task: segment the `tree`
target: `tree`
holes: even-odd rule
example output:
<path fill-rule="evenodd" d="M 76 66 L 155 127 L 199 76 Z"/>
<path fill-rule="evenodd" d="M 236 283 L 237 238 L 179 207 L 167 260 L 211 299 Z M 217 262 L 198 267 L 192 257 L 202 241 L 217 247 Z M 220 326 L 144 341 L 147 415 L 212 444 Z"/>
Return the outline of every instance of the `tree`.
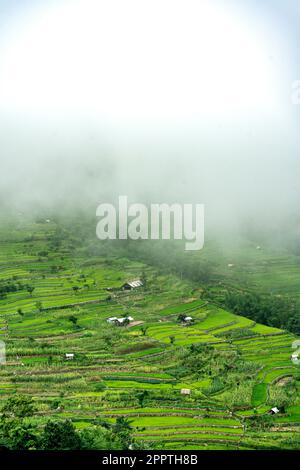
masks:
<path fill-rule="evenodd" d="M 47 257 L 48 255 L 48 251 L 44 250 L 40 251 L 36 254 L 39 256 L 43 257 Z"/>
<path fill-rule="evenodd" d="M 79 288 L 80 287 L 76 285 L 72 287 L 73 290 L 75 294 L 78 292 Z"/>
<path fill-rule="evenodd" d="M 17 311 L 18 314 L 23 317 L 24 315 L 24 313 L 21 308 L 18 308 Z"/>
<path fill-rule="evenodd" d="M 22 419 L 16 418 L 2 418 L 0 424 L 0 442 L 5 445 L 8 449 L 13 450 L 25 450 L 36 449 L 38 446 L 38 436 L 37 429 L 30 423 L 26 422 Z"/>
<path fill-rule="evenodd" d="M 71 315 L 68 319 L 74 326 L 76 325 L 78 321 L 77 317 L 76 317 L 73 315 Z"/>
<path fill-rule="evenodd" d="M 299 312 L 293 316 L 288 320 L 287 327 L 288 330 L 298 335 L 300 335 L 300 316 Z"/>
<path fill-rule="evenodd" d="M 104 383 L 103 382 L 99 382 L 95 384 L 94 389 L 97 392 L 103 392 L 101 391 L 105 390 L 106 387 Z"/>
<path fill-rule="evenodd" d="M 86 450 L 107 450 L 120 449 L 120 445 L 116 444 L 113 440 L 111 434 L 108 430 L 102 427 L 98 426 L 97 427 L 84 429 L 80 433 L 81 445 L 81 449 Z"/>
<path fill-rule="evenodd" d="M 274 420 L 273 416 L 269 415 L 257 415 L 250 418 L 250 419 L 246 421 L 247 423 L 247 427 L 248 427 L 254 430 L 261 431 L 265 431 L 269 429 L 273 426 L 274 422 Z"/>
<path fill-rule="evenodd" d="M 28 285 L 26 289 L 27 289 L 28 293 L 32 296 L 33 292 L 35 288 L 36 287 L 34 287 L 30 285 Z"/>
<path fill-rule="evenodd" d="M 143 284 L 143 286 L 146 290 L 147 286 L 147 279 L 145 271 L 143 271 L 141 275 L 141 280 Z"/>
<path fill-rule="evenodd" d="M 140 407 L 143 407 L 144 406 L 144 402 L 147 397 L 149 396 L 149 392 L 146 390 L 142 390 L 144 391 L 141 391 L 136 394 Z"/>
<path fill-rule="evenodd" d="M 291 379 L 282 386 L 278 385 L 279 384 L 270 385 L 268 391 L 268 404 L 271 406 L 277 406 L 282 413 L 284 413 L 288 407 L 293 405 L 297 398 L 297 388 L 295 380 Z"/>
<path fill-rule="evenodd" d="M 112 436 L 113 440 L 115 440 L 120 443 L 121 449 L 124 450 L 128 449 L 133 440 L 132 435 L 132 430 L 131 423 L 133 422 L 123 416 L 120 417 L 117 417 L 116 422 L 113 426 L 112 429 Z"/>
<path fill-rule="evenodd" d="M 37 310 L 41 311 L 43 307 L 42 302 L 41 301 L 37 301 L 35 305 L 36 305 Z"/>
<path fill-rule="evenodd" d="M 146 336 L 146 331 L 147 333 L 148 327 L 147 326 L 143 326 L 140 328 L 140 332 L 141 331 L 143 336 Z"/>
<path fill-rule="evenodd" d="M 177 318 L 177 321 L 181 323 L 184 322 L 185 318 L 186 318 L 186 314 L 182 313 L 180 313 Z"/>
<path fill-rule="evenodd" d="M 80 437 L 75 428 L 73 424 L 70 420 L 59 421 L 55 421 L 49 420 L 46 425 L 41 435 L 40 445 L 43 450 L 73 450 L 80 449 L 81 445 Z"/>
<path fill-rule="evenodd" d="M 127 316 L 126 316 L 123 321 L 122 324 L 122 326 L 127 326 L 130 322 L 130 321 Z"/>
<path fill-rule="evenodd" d="M 267 296 L 262 296 L 254 293 L 244 292 L 227 291 L 224 301 L 225 306 L 237 314 L 243 315 L 257 322 L 283 329 L 287 329 L 297 334 L 300 330 L 300 314 L 297 305 L 289 299 L 271 295 Z"/>
<path fill-rule="evenodd" d="M 171 335 L 170 337 L 169 335 L 170 343 L 173 345 L 175 342 L 175 336 Z"/>
<path fill-rule="evenodd" d="M 36 407 L 34 403 L 32 398 L 24 395 L 16 395 L 9 398 L 6 402 L 1 409 L 2 415 L 5 419 L 10 417 L 15 418 L 22 418 L 32 416 L 36 411 Z"/>

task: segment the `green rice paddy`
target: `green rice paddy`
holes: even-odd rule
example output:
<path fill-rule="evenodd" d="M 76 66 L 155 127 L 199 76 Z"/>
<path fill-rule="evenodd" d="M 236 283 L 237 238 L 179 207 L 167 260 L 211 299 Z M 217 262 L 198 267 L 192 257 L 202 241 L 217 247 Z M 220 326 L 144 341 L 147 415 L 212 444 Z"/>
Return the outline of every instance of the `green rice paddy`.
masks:
<path fill-rule="evenodd" d="M 0 404 L 14 393 L 33 395 L 39 410 L 39 419 L 69 417 L 80 430 L 104 421 L 113 422 L 119 416 L 129 416 L 136 441 L 153 442 L 154 448 L 177 449 L 223 449 L 290 448 L 286 442 L 286 434 L 292 437 L 297 433 L 296 425 L 300 425 L 299 367 L 291 362 L 293 335 L 279 329 L 255 323 L 244 316 L 238 316 L 202 298 L 202 287 L 158 271 L 153 267 L 125 258 L 89 255 L 84 250 L 74 249 L 67 239 L 52 248 L 56 224 L 39 224 L 32 222 L 8 232 L 3 225 L 0 234 L 0 282 L 19 284 L 19 288 L 0 299 L 0 338 L 6 342 L 7 364 L 0 366 Z M 265 255 L 266 266 L 262 264 L 263 253 L 255 253 L 257 260 L 256 282 L 266 289 L 296 291 L 296 279 L 300 280 L 300 268 L 281 257 L 272 259 Z M 295 389 L 289 403 L 273 418 L 274 422 L 268 430 L 250 427 L 258 415 L 267 417 L 271 407 L 280 406 L 286 380 L 291 380 Z M 202 364 L 199 370 L 185 368 L 185 355 L 192 347 L 211 347 L 214 355 L 209 368 Z M 147 277 L 147 287 L 127 292 L 121 290 L 123 282 L 143 276 Z M 107 324 L 110 316 L 134 317 L 134 322 L 125 328 Z M 193 324 L 186 326 L 177 321 L 181 312 L 193 317 Z M 251 337 L 230 338 L 227 334 L 236 330 L 254 333 Z M 226 273 L 228 283 L 236 282 L 236 273 Z M 218 359 L 223 357 L 229 369 L 224 373 Z M 239 371 L 232 366 L 231 359 L 240 362 Z M 74 353 L 74 359 L 66 360 L 66 353 Z M 240 282 L 248 275 L 242 270 Z M 26 286 L 35 288 L 30 294 Z M 279 271 L 270 268 L 275 264 Z"/>

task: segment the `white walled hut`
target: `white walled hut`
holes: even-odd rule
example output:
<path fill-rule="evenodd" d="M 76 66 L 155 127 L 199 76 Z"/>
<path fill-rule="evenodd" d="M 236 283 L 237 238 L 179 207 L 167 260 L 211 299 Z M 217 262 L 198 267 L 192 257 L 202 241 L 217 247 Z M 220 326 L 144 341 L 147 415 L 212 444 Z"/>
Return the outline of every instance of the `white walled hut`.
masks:
<path fill-rule="evenodd" d="M 181 389 L 181 395 L 191 395 L 191 389 L 186 388 L 182 388 L 184 389 Z"/>
<path fill-rule="evenodd" d="M 299 353 L 293 353 L 291 357 L 292 362 L 298 362 L 299 360 Z"/>
<path fill-rule="evenodd" d="M 132 290 L 141 287 L 143 287 L 143 282 L 139 279 L 131 281 L 125 283 L 122 287 L 123 290 Z"/>
<path fill-rule="evenodd" d="M 66 353 L 65 355 L 65 359 L 68 360 L 73 360 L 75 355 L 73 354 L 75 353 Z"/>
<path fill-rule="evenodd" d="M 127 319 L 130 323 L 131 322 L 134 320 L 133 317 L 130 316 L 126 317 L 118 318 L 117 321 L 121 324 L 123 324 Z"/>
<path fill-rule="evenodd" d="M 107 323 L 112 324 L 116 323 L 118 320 L 118 318 L 116 317 L 111 317 L 107 319 Z"/>
<path fill-rule="evenodd" d="M 183 321 L 187 324 L 190 323 L 194 322 L 193 321 L 193 317 L 189 316 L 186 316 Z"/>
<path fill-rule="evenodd" d="M 127 319 L 129 323 L 133 321 L 134 319 L 133 317 L 129 316 L 128 317 L 124 317 L 120 318 L 116 317 L 110 317 L 107 321 L 109 324 L 113 324 L 118 326 L 122 326 L 126 321 Z"/>

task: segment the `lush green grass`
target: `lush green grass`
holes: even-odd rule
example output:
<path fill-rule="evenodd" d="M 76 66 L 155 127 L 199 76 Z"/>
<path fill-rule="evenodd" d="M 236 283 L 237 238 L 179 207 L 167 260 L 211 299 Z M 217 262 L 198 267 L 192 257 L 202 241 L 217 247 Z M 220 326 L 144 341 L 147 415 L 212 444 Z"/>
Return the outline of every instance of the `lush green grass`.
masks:
<path fill-rule="evenodd" d="M 252 396 L 252 404 L 255 408 L 256 407 L 264 403 L 266 403 L 265 402 L 267 398 L 267 385 L 264 383 L 259 383 L 261 384 L 256 384 L 253 389 Z"/>
<path fill-rule="evenodd" d="M 300 370 L 290 362 L 294 336 L 279 329 L 257 324 L 243 316 L 238 316 L 202 298 L 202 286 L 158 271 L 153 267 L 126 258 L 94 254 L 79 244 L 76 249 L 67 235 L 55 245 L 56 224 L 37 224 L 31 221 L 16 229 L 12 226 L 8 229 L 3 223 L 0 229 L 0 282 L 20 283 L 22 288 L 0 299 L 0 333 L 6 344 L 8 363 L 0 368 L 0 404 L 15 392 L 33 395 L 40 413 L 35 417 L 41 425 L 48 417 L 72 419 L 79 430 L 104 420 L 113 424 L 118 416 L 128 416 L 137 439 L 164 443 L 166 449 L 212 449 L 249 448 L 274 445 L 289 448 L 282 437 L 276 440 L 275 433 L 251 432 L 243 427 L 244 419 L 267 414 L 270 408 L 268 397 L 272 384 L 282 377 L 292 375 L 299 381 Z M 262 290 L 272 288 L 273 292 L 285 292 L 298 297 L 295 280 L 300 280 L 300 267 L 287 256 L 276 256 L 247 247 L 241 256 L 237 249 L 228 259 L 209 254 L 219 264 L 217 276 L 223 276 L 224 284 L 215 283 L 212 287 L 221 298 L 224 285 Z M 185 369 L 190 345 L 211 345 L 215 354 L 209 374 L 208 364 L 201 364 L 201 354 L 195 370 Z M 274 418 L 277 426 L 300 423 L 300 400 L 298 387 L 297 396 L 284 413 Z M 125 281 L 144 275 L 148 278 L 146 288 L 124 293 L 120 288 Z M 124 328 L 107 324 L 107 317 L 131 315 L 138 324 Z M 179 325 L 177 318 L 180 313 L 187 313 L 196 321 L 190 326 Z M 247 333 L 251 330 L 256 336 L 230 339 L 230 333 Z M 74 361 L 65 360 L 65 353 L 75 353 Z M 219 357 L 227 363 L 224 371 L 218 362 Z M 232 258 L 236 267 L 230 271 L 227 266 Z M 190 389 L 190 395 L 181 395 L 181 389 Z M 27 285 L 35 287 L 31 295 L 27 289 Z M 237 361 L 241 362 L 240 369 L 233 369 Z M 256 286 L 252 286 L 250 279 L 255 279 Z"/>
<path fill-rule="evenodd" d="M 272 327 L 266 326 L 267 325 L 256 324 L 253 328 L 252 326 L 252 331 L 253 331 L 260 334 L 265 335 L 280 333 L 282 333 L 282 331 L 280 329 Z"/>
<path fill-rule="evenodd" d="M 283 367 L 283 368 L 274 369 L 269 371 L 265 373 L 264 377 L 264 381 L 265 383 L 269 383 L 273 382 L 281 377 L 283 377 L 291 375 L 299 374 L 299 368 L 286 367 L 288 368 Z"/>
<path fill-rule="evenodd" d="M 161 415 L 161 417 L 155 416 L 146 416 L 148 417 L 132 418 L 132 425 L 137 428 L 152 427 L 150 428 L 161 427 L 166 427 L 166 426 L 170 429 L 176 428 L 187 425 L 187 426 L 196 425 L 194 426 L 205 425 L 216 425 L 222 427 L 223 425 L 232 426 L 239 426 L 239 420 L 227 419 L 207 418 L 203 418 L 179 416 L 168 416 L 167 419 Z"/>

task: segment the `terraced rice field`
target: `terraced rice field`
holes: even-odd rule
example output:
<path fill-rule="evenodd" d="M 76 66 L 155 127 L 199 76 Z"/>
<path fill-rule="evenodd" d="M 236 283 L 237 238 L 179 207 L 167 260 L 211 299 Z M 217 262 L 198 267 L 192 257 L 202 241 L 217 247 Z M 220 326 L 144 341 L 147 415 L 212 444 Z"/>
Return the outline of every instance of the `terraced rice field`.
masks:
<path fill-rule="evenodd" d="M 40 224 L 31 222 L 9 232 L 2 229 L 0 235 L 0 278 L 2 283 L 19 284 L 19 288 L 0 299 L 0 338 L 6 342 L 7 364 L 0 366 L 0 403 L 16 392 L 34 396 L 39 412 L 35 419 L 40 422 L 51 416 L 56 419 L 70 418 L 79 429 L 114 422 L 118 416 L 129 417 L 136 441 L 154 448 L 175 449 L 219 449 L 290 448 L 290 441 L 296 438 L 300 424 L 299 367 L 291 362 L 292 346 L 295 337 L 288 332 L 255 323 L 244 316 L 238 316 L 202 299 L 202 287 L 159 272 L 152 267 L 125 258 L 119 259 L 103 255 L 95 256 L 74 247 L 68 238 L 58 239 L 56 223 Z M 294 390 L 290 400 L 273 419 L 272 425 L 266 430 L 255 425 L 257 417 L 267 417 L 271 408 L 280 405 L 286 381 L 292 381 Z M 123 282 L 143 276 L 147 278 L 147 287 L 127 292 L 121 290 Z M 107 324 L 109 316 L 133 316 L 134 322 L 125 328 Z M 180 313 L 186 313 L 194 318 L 193 324 L 186 326 L 177 320 Z M 65 353 L 74 353 L 74 359 L 66 360 Z M 234 331 L 243 333 L 241 337 L 229 336 Z"/>

